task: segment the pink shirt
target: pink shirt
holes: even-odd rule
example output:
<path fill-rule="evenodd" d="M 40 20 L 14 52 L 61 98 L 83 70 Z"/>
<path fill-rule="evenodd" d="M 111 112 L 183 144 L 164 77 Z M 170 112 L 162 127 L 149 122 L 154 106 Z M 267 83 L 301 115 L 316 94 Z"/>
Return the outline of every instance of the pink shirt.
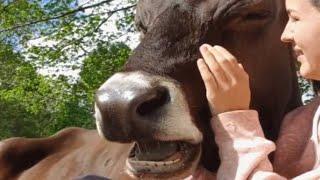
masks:
<path fill-rule="evenodd" d="M 219 148 L 219 153 L 221 160 L 221 164 L 216 174 L 211 173 L 203 169 L 200 170 L 193 175 L 193 179 L 216 179 L 227 180 L 231 179 L 238 180 L 244 180 L 248 179 L 257 180 L 261 180 L 265 179 L 272 180 L 280 180 L 287 179 L 272 171 L 274 170 L 268 158 L 268 155 L 275 150 L 276 146 L 273 142 L 266 139 L 258 119 L 258 113 L 253 110 L 246 110 L 242 111 L 233 111 L 220 114 L 212 119 L 212 127 L 215 133 L 215 140 Z M 294 178 L 294 180 L 305 180 L 320 179 L 320 168 L 319 164 L 320 156 L 319 133 L 320 106 L 314 116 L 311 140 L 314 144 L 314 151 L 316 155 L 316 160 L 313 169 Z"/>

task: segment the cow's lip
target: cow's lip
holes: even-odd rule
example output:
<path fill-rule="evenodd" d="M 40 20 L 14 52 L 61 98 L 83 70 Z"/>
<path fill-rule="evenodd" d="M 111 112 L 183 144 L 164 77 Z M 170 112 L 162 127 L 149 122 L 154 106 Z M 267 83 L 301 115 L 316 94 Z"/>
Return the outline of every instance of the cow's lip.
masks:
<path fill-rule="evenodd" d="M 170 176 L 174 174 L 180 173 L 188 169 L 189 170 L 195 163 L 197 164 L 201 155 L 201 144 L 194 145 L 187 142 L 178 142 L 180 141 L 171 142 L 160 142 L 162 143 L 175 144 L 177 148 L 175 152 L 165 153 L 163 157 L 164 159 L 149 160 L 147 159 L 139 160 L 133 155 L 138 147 L 137 142 L 131 151 L 131 155 L 127 159 L 126 163 L 127 169 L 133 175 L 138 177 L 143 175 L 145 178 L 145 174 L 154 175 L 158 177 L 165 176 Z"/>

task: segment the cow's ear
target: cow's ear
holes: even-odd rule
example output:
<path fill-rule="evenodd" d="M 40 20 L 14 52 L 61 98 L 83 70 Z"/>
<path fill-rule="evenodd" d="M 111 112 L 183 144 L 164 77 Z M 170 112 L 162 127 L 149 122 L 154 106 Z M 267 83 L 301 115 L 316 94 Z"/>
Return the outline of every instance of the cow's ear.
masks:
<path fill-rule="evenodd" d="M 150 29 L 157 18 L 166 10 L 172 6 L 172 0 L 138 0 L 137 6 L 136 7 L 135 20 L 135 24 L 136 28 L 140 33 L 145 34 L 147 33 L 148 29 Z M 143 38 L 143 34 L 141 37 Z"/>
<path fill-rule="evenodd" d="M 136 18 L 135 23 L 136 28 L 139 33 L 139 40 L 141 41 L 144 37 L 144 36 L 147 32 L 147 28 L 144 26 L 140 20 Z"/>
<path fill-rule="evenodd" d="M 143 11 L 144 3 L 145 5 L 144 1 L 139 0 L 136 9 L 136 13 L 134 18 L 135 24 L 135 28 L 136 26 L 137 31 L 143 34 L 145 34 L 147 32 L 147 28 L 145 22 L 146 24 L 145 20 L 149 18 L 145 17 L 151 13 L 146 13 L 144 9 Z"/>
<path fill-rule="evenodd" d="M 144 38 L 145 34 L 141 32 L 140 32 L 139 36 L 139 40 L 142 41 Z"/>
<path fill-rule="evenodd" d="M 145 25 L 144 25 L 141 19 L 137 13 L 135 16 L 135 25 L 136 29 L 139 33 L 139 40 L 141 41 L 144 37 L 145 33 L 146 35 L 147 29 Z"/>

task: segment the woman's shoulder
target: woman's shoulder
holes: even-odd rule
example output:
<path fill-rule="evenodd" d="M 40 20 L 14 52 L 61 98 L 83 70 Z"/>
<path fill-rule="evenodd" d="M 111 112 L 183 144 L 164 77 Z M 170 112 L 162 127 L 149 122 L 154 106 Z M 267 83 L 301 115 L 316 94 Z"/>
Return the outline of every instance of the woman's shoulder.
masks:
<path fill-rule="evenodd" d="M 319 107 L 320 101 L 320 97 L 316 97 L 318 98 L 315 98 L 309 103 L 307 105 L 301 106 L 288 113 L 285 117 L 282 123 L 279 135 L 279 139 L 282 136 L 290 134 L 297 134 L 297 133 L 302 135 L 309 134 L 311 135 L 312 124 L 313 118 L 318 107 Z"/>
<path fill-rule="evenodd" d="M 278 139 L 276 143 L 277 148 L 275 153 L 274 164 L 275 171 L 286 177 L 293 177 L 303 173 L 309 170 L 313 167 L 315 158 L 313 143 L 310 140 L 312 133 L 312 126 L 313 118 L 318 107 L 320 102 L 320 98 L 315 98 L 313 101 L 306 105 L 299 107 L 287 114 L 285 118 L 281 127 Z"/>
<path fill-rule="evenodd" d="M 320 97 L 316 97 L 309 103 L 307 105 L 301 106 L 288 113 L 285 117 L 282 126 L 286 126 L 292 124 L 292 121 L 301 121 L 301 119 L 312 122 L 313 117 L 320 103 Z"/>

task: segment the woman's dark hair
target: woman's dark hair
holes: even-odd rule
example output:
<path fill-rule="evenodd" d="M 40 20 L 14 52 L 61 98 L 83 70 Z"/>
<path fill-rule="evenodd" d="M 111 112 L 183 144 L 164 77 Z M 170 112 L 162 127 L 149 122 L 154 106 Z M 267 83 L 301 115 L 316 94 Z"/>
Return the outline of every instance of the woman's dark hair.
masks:
<path fill-rule="evenodd" d="M 318 8 L 320 11 L 320 0 L 310 0 L 311 4 Z"/>

